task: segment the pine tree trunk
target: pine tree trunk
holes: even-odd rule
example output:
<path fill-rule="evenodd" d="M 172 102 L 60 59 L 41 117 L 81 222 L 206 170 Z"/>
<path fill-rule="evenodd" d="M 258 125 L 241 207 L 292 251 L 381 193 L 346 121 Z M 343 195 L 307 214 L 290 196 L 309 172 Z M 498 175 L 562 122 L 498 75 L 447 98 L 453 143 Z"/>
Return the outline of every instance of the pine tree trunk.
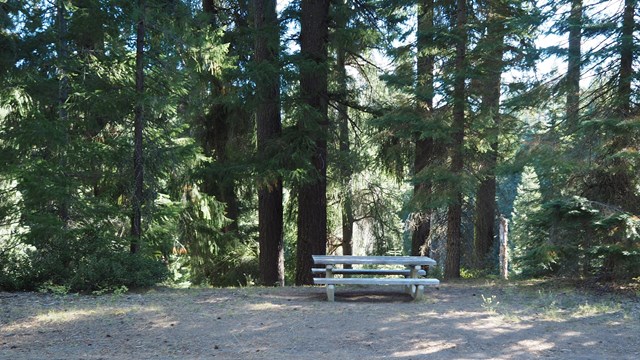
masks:
<path fill-rule="evenodd" d="M 474 247 L 476 263 L 477 268 L 486 268 L 490 266 L 488 261 L 493 247 L 495 233 L 494 229 L 494 225 L 496 209 L 495 203 L 496 189 L 496 182 L 495 173 L 485 175 L 478 188 L 476 198 L 476 204 L 474 224 Z M 491 171 L 495 172 L 496 159 L 493 147 L 491 152 L 484 161 L 484 165 L 487 167 L 486 171 Z"/>
<path fill-rule="evenodd" d="M 509 223 L 507 219 L 500 215 L 499 224 L 499 239 L 500 248 L 499 253 L 500 275 L 503 280 L 507 280 L 508 278 L 509 248 L 508 244 L 509 226 L 508 228 Z"/>
<path fill-rule="evenodd" d="M 623 12 L 620 42 L 620 66 L 616 107 L 621 120 L 627 119 L 631 116 L 632 96 L 632 84 L 634 55 L 633 50 L 634 32 L 636 25 L 634 20 L 636 0 L 626 0 Z M 635 213 L 640 210 L 640 198 L 636 193 L 632 180 L 635 174 L 628 172 L 630 167 L 623 158 L 614 158 L 611 173 L 606 179 L 607 188 L 600 192 L 606 196 L 606 203 L 614 204 L 631 213 Z M 603 269 L 605 276 L 612 278 L 618 275 L 620 256 L 616 254 L 608 254 L 604 260 Z M 618 136 L 611 146 L 613 151 L 619 152 L 630 145 L 631 137 L 627 136 Z M 607 245 L 614 243 L 621 240 L 614 237 L 607 239 Z"/>
<path fill-rule="evenodd" d="M 505 27 L 502 21 L 504 11 L 498 3 L 491 2 L 489 6 L 487 38 L 488 51 L 483 67 L 484 76 L 483 81 L 484 86 L 482 95 L 481 114 L 490 120 L 489 130 L 485 137 L 489 138 L 491 142 L 491 148 L 482 159 L 481 175 L 482 179 L 477 191 L 474 227 L 474 245 L 476 264 L 477 268 L 484 268 L 489 266 L 487 260 L 494 245 L 496 212 L 496 170 L 498 155 L 498 143 L 500 132 L 500 91 L 503 62 Z"/>
<path fill-rule="evenodd" d="M 579 120 L 579 105 L 580 83 L 581 61 L 581 45 L 582 23 L 582 15 L 583 11 L 582 0 L 572 0 L 570 15 L 568 20 L 569 26 L 569 38 L 568 61 L 568 65 L 566 78 L 567 82 L 567 88 L 566 111 L 567 125 L 570 132 L 574 132 L 577 128 Z"/>
<path fill-rule="evenodd" d="M 298 195 L 298 217 L 297 256 L 295 281 L 297 285 L 311 284 L 313 280 L 311 269 L 313 264 L 311 255 L 316 254 L 322 255 L 326 253 L 327 206 L 326 193 L 327 147 L 328 116 L 327 63 L 328 22 L 329 0 L 303 0 L 302 4 L 300 41 L 302 62 L 300 66 L 300 84 L 301 98 L 308 110 L 298 122 L 299 127 L 309 129 L 315 138 L 315 146 L 311 160 L 312 165 L 316 172 L 314 178 L 300 187 Z"/>
<path fill-rule="evenodd" d="M 57 69 L 59 81 L 58 86 L 58 115 L 61 123 L 60 125 L 64 130 L 64 136 L 68 137 L 67 132 L 69 119 L 66 105 L 69 95 L 69 88 L 68 77 L 65 64 L 68 60 L 68 35 L 67 10 L 63 0 L 57 0 L 56 5 L 57 45 L 58 59 Z M 66 184 L 67 182 L 63 179 L 62 181 L 65 185 L 64 196 L 60 199 L 58 211 L 58 216 L 66 229 L 70 220 L 69 207 L 69 200 L 68 196 L 71 192 Z M 60 161 L 61 176 L 64 177 L 67 170 L 67 159 L 66 150 L 60 149 L 59 153 Z M 67 137 L 62 142 L 62 147 L 66 146 L 68 142 Z"/>
<path fill-rule="evenodd" d="M 464 165 L 464 151 L 465 103 L 466 98 L 465 91 L 465 63 L 467 35 L 465 27 L 467 19 L 466 0 L 457 0 L 456 28 L 455 32 L 457 36 L 456 47 L 454 87 L 453 92 L 453 130 L 451 164 L 451 171 L 456 179 L 460 179 Z M 447 218 L 447 252 L 444 275 L 446 279 L 460 278 L 461 239 L 462 201 L 462 193 L 460 184 L 454 184 L 451 202 L 448 209 Z"/>
<path fill-rule="evenodd" d="M 350 140 L 348 106 L 346 104 L 348 90 L 347 85 L 346 59 L 347 49 L 343 43 L 338 43 L 336 53 L 336 65 L 338 93 L 339 100 L 336 107 L 338 112 L 339 148 L 342 159 L 348 159 L 340 164 L 340 173 L 342 188 L 341 198 L 342 198 L 341 210 L 342 232 L 342 251 L 343 255 L 353 255 L 353 228 L 354 224 L 352 179 L 353 172 L 351 164 L 349 160 L 351 148 Z M 337 28 L 342 29 L 347 27 L 348 14 L 336 15 Z M 351 264 L 345 264 L 344 268 L 351 268 Z"/>
<path fill-rule="evenodd" d="M 353 235 L 354 218 L 353 209 L 353 192 L 351 183 L 352 177 L 352 171 L 351 164 L 347 161 L 341 165 L 341 179 L 343 190 L 341 195 L 342 199 L 341 213 L 342 223 L 342 245 L 343 255 L 353 255 L 353 243 L 352 245 Z M 344 159 L 348 159 L 350 152 L 349 127 L 348 109 L 345 104 L 341 103 L 337 106 L 338 110 L 339 132 L 339 147 Z M 337 66 L 339 74 L 338 79 L 341 94 L 346 95 L 346 78 L 345 55 L 344 49 L 338 49 Z M 345 265 L 345 268 L 350 268 L 350 265 Z"/>
<path fill-rule="evenodd" d="M 224 104 L 214 103 L 201 118 L 204 130 L 201 136 L 201 140 L 205 155 L 213 157 L 220 169 L 229 163 L 228 145 L 230 136 L 229 121 L 229 114 Z M 225 233 L 238 231 L 239 201 L 236 192 L 235 175 L 227 171 L 207 175 L 204 180 L 203 191 L 207 194 L 214 197 L 226 206 L 226 217 L 231 221 L 221 229 Z M 209 25 L 213 30 L 218 28 L 217 17 L 219 11 L 215 0 L 202 0 L 203 11 L 209 20 Z M 224 81 L 208 73 L 207 77 L 211 99 L 223 97 L 226 91 Z"/>
<path fill-rule="evenodd" d="M 433 80 L 434 62 L 434 56 L 428 53 L 428 48 L 432 46 L 433 38 L 434 4 L 433 0 L 422 0 L 419 4 L 418 15 L 417 56 L 417 70 L 418 82 L 416 91 L 420 109 L 425 122 L 432 121 L 434 88 Z M 414 216 L 415 222 L 412 236 L 411 255 L 418 256 L 428 256 L 430 252 L 427 242 L 431 231 L 431 209 L 425 207 L 419 199 L 424 199 L 428 201 L 432 192 L 432 185 L 430 181 L 423 180 L 414 184 L 414 203 L 422 209 Z M 432 136 L 424 137 L 418 134 L 415 143 L 414 174 L 419 177 L 421 171 L 425 170 L 436 159 L 436 144 Z"/>
<path fill-rule="evenodd" d="M 634 19 L 636 0 L 625 0 L 625 5 L 623 15 L 622 31 L 620 41 L 620 67 L 618 93 L 618 111 L 622 117 L 626 117 L 630 114 L 631 108 L 631 85 L 633 74 L 633 46 L 635 23 Z"/>
<path fill-rule="evenodd" d="M 135 83 L 137 99 L 134 111 L 134 182 L 133 207 L 132 223 L 131 230 L 132 240 L 130 248 L 131 253 L 137 253 L 141 247 L 142 224 L 141 218 L 142 214 L 143 194 L 143 140 L 144 118 L 144 59 L 145 25 L 145 0 L 138 0 L 139 17 L 136 27 L 136 55 L 135 60 L 136 70 Z"/>
<path fill-rule="evenodd" d="M 257 73 L 255 77 L 257 103 L 256 114 L 257 129 L 258 155 L 269 154 L 269 145 L 281 135 L 280 101 L 280 89 L 278 55 L 280 42 L 275 0 L 254 0 L 256 38 L 255 43 L 255 61 Z M 284 286 L 284 264 L 282 179 L 278 177 L 269 181 L 268 186 L 262 186 L 258 191 L 259 207 L 258 211 L 259 217 L 260 274 L 262 284 Z"/>

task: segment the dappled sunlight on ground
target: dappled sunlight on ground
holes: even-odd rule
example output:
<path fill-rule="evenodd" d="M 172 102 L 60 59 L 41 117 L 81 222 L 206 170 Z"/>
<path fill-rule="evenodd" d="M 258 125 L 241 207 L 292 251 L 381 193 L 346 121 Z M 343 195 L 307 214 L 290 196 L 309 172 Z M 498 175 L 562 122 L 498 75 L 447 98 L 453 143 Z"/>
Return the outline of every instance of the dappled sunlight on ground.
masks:
<path fill-rule="evenodd" d="M 582 294 L 556 294 L 551 291 L 528 290 L 525 286 L 467 283 L 442 284 L 439 290 L 428 291 L 426 300 L 415 302 L 400 290 L 389 287 L 341 287 L 336 290 L 336 303 L 328 303 L 323 287 L 157 290 L 142 294 L 128 294 L 117 296 L 59 296 L 36 294 L 0 294 L 0 358 L 13 359 L 68 358 L 97 359 L 131 359 L 136 358 L 191 359 L 207 358 L 228 359 L 446 359 L 473 358 L 524 359 L 543 357 L 569 359 L 607 358 L 630 359 L 640 358 L 638 300 L 618 302 Z"/>
<path fill-rule="evenodd" d="M 523 352 L 525 353 L 531 351 L 531 349 L 535 349 L 535 351 L 549 350 L 554 348 L 555 344 L 547 339 L 524 339 L 526 340 L 521 340 L 514 344 L 508 347 L 508 351 L 513 352 Z"/>
<path fill-rule="evenodd" d="M 398 358 L 398 357 L 402 358 L 406 357 L 409 358 L 413 358 L 421 356 L 433 354 L 444 350 L 451 349 L 455 348 L 457 346 L 454 342 L 439 340 L 434 341 L 423 341 L 419 343 L 412 346 L 412 349 L 402 351 L 398 351 L 391 354 L 391 357 Z"/>
<path fill-rule="evenodd" d="M 265 303 L 259 303 L 257 304 L 248 304 L 247 308 L 252 311 L 266 311 L 285 310 L 285 306 L 281 304 Z"/>
<path fill-rule="evenodd" d="M 478 332 L 478 336 L 487 338 L 501 334 L 503 334 L 515 331 L 521 331 L 532 328 L 533 324 L 506 324 L 500 319 L 494 319 L 490 317 L 481 317 L 471 321 L 456 325 L 456 328 L 463 330 Z"/>

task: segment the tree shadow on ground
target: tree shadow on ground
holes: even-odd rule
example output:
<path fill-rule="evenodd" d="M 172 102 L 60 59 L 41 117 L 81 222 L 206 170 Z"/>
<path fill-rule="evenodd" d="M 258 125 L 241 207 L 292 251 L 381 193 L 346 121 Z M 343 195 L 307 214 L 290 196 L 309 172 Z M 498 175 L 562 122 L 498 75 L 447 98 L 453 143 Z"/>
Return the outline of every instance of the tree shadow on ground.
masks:
<path fill-rule="evenodd" d="M 640 309 L 637 302 L 579 317 L 559 316 L 556 312 L 545 314 L 545 304 L 559 304 L 564 307 L 596 300 L 591 298 L 561 299 L 576 294 L 549 293 L 541 300 L 528 292 L 496 286 L 483 286 L 462 283 L 441 286 L 440 290 L 428 290 L 424 301 L 411 301 L 411 297 L 394 288 L 341 288 L 336 292 L 337 302 L 329 303 L 323 287 L 218 289 L 172 290 L 112 297 L 56 297 L 25 294 L 12 298 L 0 298 L 2 309 L 0 333 L 0 358 L 5 359 L 276 359 L 426 359 L 483 358 L 523 359 L 544 357 L 568 359 L 616 358 L 631 359 L 640 358 L 639 330 L 637 313 Z M 500 304 L 491 309 L 482 301 L 481 295 L 497 294 Z"/>

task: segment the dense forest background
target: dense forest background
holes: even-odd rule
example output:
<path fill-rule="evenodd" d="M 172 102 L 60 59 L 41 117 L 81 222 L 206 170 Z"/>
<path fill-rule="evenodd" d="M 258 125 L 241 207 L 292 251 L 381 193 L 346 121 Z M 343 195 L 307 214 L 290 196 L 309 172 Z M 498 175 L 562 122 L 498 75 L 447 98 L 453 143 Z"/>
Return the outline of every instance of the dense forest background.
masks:
<path fill-rule="evenodd" d="M 312 283 L 311 254 L 429 255 L 441 266 L 429 270 L 446 279 L 497 274 L 497 227 L 500 216 L 510 221 L 511 274 L 523 277 L 552 275 L 612 280 L 640 277 L 640 119 L 638 115 L 638 10 L 636 0 L 568 0 L 556 1 L 496 0 L 305 0 L 278 3 L 274 0 L 0 0 L 0 290 L 58 287 L 75 291 L 109 291 L 158 283 L 226 285 Z"/>

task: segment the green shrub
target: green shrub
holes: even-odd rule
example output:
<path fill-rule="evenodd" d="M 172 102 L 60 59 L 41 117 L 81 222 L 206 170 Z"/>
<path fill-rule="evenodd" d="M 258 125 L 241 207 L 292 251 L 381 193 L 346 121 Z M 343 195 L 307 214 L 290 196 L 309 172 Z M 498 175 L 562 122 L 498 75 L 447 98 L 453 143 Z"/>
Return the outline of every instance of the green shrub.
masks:
<path fill-rule="evenodd" d="M 33 290 L 33 273 L 31 263 L 28 254 L 28 249 L 20 244 L 10 244 L 5 241 L 0 241 L 0 246 L 3 250 L 0 250 L 0 290 L 8 291 L 21 290 L 19 289 Z"/>
<path fill-rule="evenodd" d="M 103 256 L 93 255 L 86 258 L 81 261 L 73 277 L 69 278 L 69 285 L 71 289 L 78 291 L 92 291 L 106 289 L 118 288 L 124 286 L 131 288 L 149 287 L 166 279 L 169 275 L 166 266 L 160 262 L 154 259 L 135 254 L 123 253 L 116 253 Z"/>

